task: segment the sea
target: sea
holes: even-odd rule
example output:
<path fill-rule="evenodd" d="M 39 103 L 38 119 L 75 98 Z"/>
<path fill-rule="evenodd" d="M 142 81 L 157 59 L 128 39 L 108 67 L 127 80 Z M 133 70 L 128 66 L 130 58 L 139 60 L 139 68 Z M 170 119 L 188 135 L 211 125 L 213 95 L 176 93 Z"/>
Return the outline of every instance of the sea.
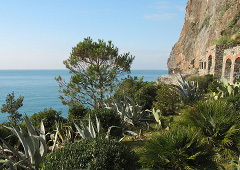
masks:
<path fill-rule="evenodd" d="M 62 111 L 61 117 L 62 116 L 66 118 L 68 111 L 68 107 L 63 105 L 62 104 L 59 98 L 60 94 L 59 91 L 59 87 L 58 82 L 54 79 L 60 75 L 61 75 L 63 79 L 69 80 L 70 76 L 71 76 L 68 70 L 0 70 L 0 109 L 2 106 L 2 104 L 6 103 L 5 100 L 8 94 L 14 92 L 16 100 L 20 95 L 24 97 L 23 106 L 19 109 L 19 113 L 29 116 L 29 117 L 35 113 L 42 111 L 46 108 L 48 109 L 51 108 L 58 111 Z M 165 70 L 132 70 L 129 76 L 135 76 L 139 78 L 143 77 L 143 81 L 149 81 L 147 82 L 153 81 L 155 82 L 157 78 L 163 75 L 167 75 L 169 71 Z M 0 112 L 0 123 L 8 120 L 7 115 L 9 114 Z M 127 75 L 120 77 L 120 79 L 125 78 Z"/>

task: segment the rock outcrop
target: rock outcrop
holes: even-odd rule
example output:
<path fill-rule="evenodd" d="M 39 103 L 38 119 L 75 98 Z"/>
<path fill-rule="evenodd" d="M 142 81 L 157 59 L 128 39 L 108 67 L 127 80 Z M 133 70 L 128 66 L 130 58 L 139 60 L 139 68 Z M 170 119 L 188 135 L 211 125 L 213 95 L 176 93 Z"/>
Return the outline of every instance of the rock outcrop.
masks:
<path fill-rule="evenodd" d="M 180 37 L 177 43 L 173 47 L 167 64 L 168 66 L 169 74 L 177 73 L 178 72 L 182 74 L 197 74 L 199 70 L 199 58 L 204 55 L 209 47 L 213 45 L 214 41 L 218 44 L 224 43 L 233 44 L 237 42 L 236 40 L 239 36 L 240 26 L 240 0 L 189 0 L 186 9 L 185 22 L 182 29 Z"/>

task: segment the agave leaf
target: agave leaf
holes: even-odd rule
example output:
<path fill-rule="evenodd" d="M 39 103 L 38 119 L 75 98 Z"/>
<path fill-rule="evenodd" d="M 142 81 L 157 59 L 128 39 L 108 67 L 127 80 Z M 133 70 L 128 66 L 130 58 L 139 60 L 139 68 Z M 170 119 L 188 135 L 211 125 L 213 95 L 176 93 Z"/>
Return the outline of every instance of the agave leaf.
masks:
<path fill-rule="evenodd" d="M 40 135 L 45 141 L 46 139 L 46 135 L 44 134 L 46 134 L 44 125 L 42 120 L 41 119 L 40 130 Z"/>
<path fill-rule="evenodd" d="M 13 162 L 10 160 L 9 160 L 4 163 L 3 164 L 0 168 L 0 169 L 4 169 L 4 166 L 8 166 L 9 168 L 9 170 L 16 170 L 17 168 L 13 166 Z"/>
<path fill-rule="evenodd" d="M 31 136 L 34 138 L 38 139 L 42 145 L 43 146 L 41 149 L 41 146 L 39 152 L 41 157 L 45 157 L 47 153 L 47 146 L 46 142 L 42 137 L 38 136 Z M 36 151 L 35 152 L 36 154 Z"/>
<path fill-rule="evenodd" d="M 124 134 L 131 136 L 136 136 L 134 137 L 138 136 L 138 134 L 132 131 L 125 131 Z"/>
<path fill-rule="evenodd" d="M 89 124 L 88 128 L 91 136 L 92 138 L 96 138 L 96 134 L 94 126 L 89 116 Z"/>
<path fill-rule="evenodd" d="M 14 128 L 8 127 L 4 126 L 11 131 L 11 132 L 17 136 L 22 145 L 24 149 L 25 155 L 29 155 L 28 147 L 25 139 L 23 136 L 23 134 L 19 131 L 17 127 L 12 127 Z"/>
<path fill-rule="evenodd" d="M 51 152 L 52 154 L 56 146 L 57 140 L 57 136 L 59 129 L 58 124 L 57 127 L 56 132 L 54 137 L 53 146 Z M 43 147 L 44 147 L 44 146 L 43 145 Z"/>
<path fill-rule="evenodd" d="M 19 152 L 15 150 L 14 147 L 13 147 L 7 143 L 4 139 L 0 138 L 3 143 L 3 145 L 4 143 L 6 147 L 15 155 L 20 159 L 24 159 L 24 157 L 23 157 L 18 153 Z"/>
<path fill-rule="evenodd" d="M 110 138 L 110 135 L 112 128 L 121 128 L 117 126 L 110 126 L 108 129 L 107 133 L 105 138 L 108 139 Z"/>
<path fill-rule="evenodd" d="M 96 115 L 96 119 L 97 131 L 98 135 L 100 132 L 100 125 L 101 127 L 99 119 L 98 119 Z"/>
<path fill-rule="evenodd" d="M 35 135 L 39 135 L 38 134 L 35 128 L 32 124 L 28 117 L 27 116 L 23 119 L 25 120 L 28 131 L 29 136 Z M 31 150 L 31 154 L 34 154 L 34 150 L 37 148 L 39 148 L 39 143 L 37 139 L 31 138 L 29 138 L 33 141 L 31 142 L 32 144 L 30 148 Z"/>
<path fill-rule="evenodd" d="M 79 127 L 78 125 L 74 123 L 75 126 L 80 136 L 84 139 L 86 138 L 85 134 L 83 132 Z"/>

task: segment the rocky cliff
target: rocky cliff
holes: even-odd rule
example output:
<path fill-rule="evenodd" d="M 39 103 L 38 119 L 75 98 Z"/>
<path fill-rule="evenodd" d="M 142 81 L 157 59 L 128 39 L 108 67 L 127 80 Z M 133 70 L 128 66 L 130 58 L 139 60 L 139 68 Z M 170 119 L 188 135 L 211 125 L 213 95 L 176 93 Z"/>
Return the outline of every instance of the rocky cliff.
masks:
<path fill-rule="evenodd" d="M 198 73 L 199 66 L 199 62 L 198 58 L 206 53 L 207 48 L 214 44 L 230 44 L 239 43 L 240 32 L 240 0 L 189 0 L 186 9 L 185 22 L 182 29 L 180 37 L 177 43 L 173 47 L 167 64 L 169 70 L 169 74 L 179 72 L 183 74 L 194 74 Z"/>

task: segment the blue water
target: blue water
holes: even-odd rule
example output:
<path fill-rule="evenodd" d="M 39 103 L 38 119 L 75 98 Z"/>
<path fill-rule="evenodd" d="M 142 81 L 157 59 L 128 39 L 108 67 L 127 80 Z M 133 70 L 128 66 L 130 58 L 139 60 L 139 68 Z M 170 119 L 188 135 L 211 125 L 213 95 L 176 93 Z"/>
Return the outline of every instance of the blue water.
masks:
<path fill-rule="evenodd" d="M 69 79 L 70 75 L 68 70 L 0 70 L 0 108 L 5 103 L 6 95 L 14 91 L 15 95 L 15 98 L 17 98 L 21 95 L 24 96 L 23 106 L 19 110 L 20 113 L 30 116 L 33 114 L 44 110 L 44 108 L 52 108 L 58 111 L 62 111 L 62 116 L 67 117 L 68 106 L 63 106 L 59 98 L 60 93 L 58 92 L 59 88 L 58 84 L 54 78 L 60 75 L 65 79 Z M 136 76 L 139 78 L 144 75 L 144 81 L 155 81 L 159 76 L 167 74 L 167 70 L 132 70 L 130 76 Z M 0 113 L 0 122 L 6 121 L 8 114 L 6 113 Z"/>

